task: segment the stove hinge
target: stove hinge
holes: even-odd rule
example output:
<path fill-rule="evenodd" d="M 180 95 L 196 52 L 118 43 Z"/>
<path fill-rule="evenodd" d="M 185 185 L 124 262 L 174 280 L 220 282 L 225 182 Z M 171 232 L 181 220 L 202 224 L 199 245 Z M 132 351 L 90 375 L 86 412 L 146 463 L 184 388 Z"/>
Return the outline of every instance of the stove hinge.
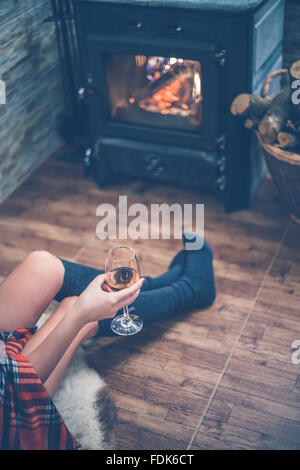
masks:
<path fill-rule="evenodd" d="M 227 179 L 225 175 L 219 177 L 216 182 L 216 186 L 218 191 L 223 192 L 226 190 L 227 183 Z"/>
<path fill-rule="evenodd" d="M 77 90 L 77 96 L 80 100 L 84 100 L 89 95 L 94 93 L 95 92 L 97 94 L 101 94 L 99 90 L 92 86 L 93 80 L 91 74 L 88 74 L 86 79 L 86 83 Z"/>
<path fill-rule="evenodd" d="M 227 178 L 226 174 L 227 166 L 227 160 L 225 152 L 226 146 L 226 134 L 223 134 L 216 139 L 216 143 L 219 153 L 219 157 L 217 161 L 218 171 L 218 176 L 216 180 L 216 187 L 218 191 L 224 192 L 226 188 L 227 184 Z"/>

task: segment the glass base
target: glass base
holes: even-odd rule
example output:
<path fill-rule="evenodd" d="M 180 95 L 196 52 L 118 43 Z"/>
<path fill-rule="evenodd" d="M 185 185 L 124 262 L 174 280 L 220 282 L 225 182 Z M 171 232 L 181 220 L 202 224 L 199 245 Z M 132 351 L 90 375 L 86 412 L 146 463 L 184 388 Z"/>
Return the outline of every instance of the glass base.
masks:
<path fill-rule="evenodd" d="M 138 316 L 131 314 L 129 314 L 129 319 L 123 316 L 125 315 L 120 315 L 114 318 L 111 323 L 111 328 L 113 332 L 119 335 L 127 336 L 136 334 L 137 333 L 143 328 L 143 322 Z"/>

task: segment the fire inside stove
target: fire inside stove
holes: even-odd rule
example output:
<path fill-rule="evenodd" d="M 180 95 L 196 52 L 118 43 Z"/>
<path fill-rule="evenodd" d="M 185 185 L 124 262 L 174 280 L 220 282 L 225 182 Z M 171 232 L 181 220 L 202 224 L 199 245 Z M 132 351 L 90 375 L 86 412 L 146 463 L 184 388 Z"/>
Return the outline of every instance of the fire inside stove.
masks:
<path fill-rule="evenodd" d="M 109 92 L 110 112 L 111 119 L 124 122 L 131 122 L 153 126 L 195 131 L 201 127 L 202 121 L 202 103 L 201 70 L 200 62 L 181 58 L 137 55 L 133 56 L 121 54 L 111 54 L 106 57 L 106 78 Z"/>

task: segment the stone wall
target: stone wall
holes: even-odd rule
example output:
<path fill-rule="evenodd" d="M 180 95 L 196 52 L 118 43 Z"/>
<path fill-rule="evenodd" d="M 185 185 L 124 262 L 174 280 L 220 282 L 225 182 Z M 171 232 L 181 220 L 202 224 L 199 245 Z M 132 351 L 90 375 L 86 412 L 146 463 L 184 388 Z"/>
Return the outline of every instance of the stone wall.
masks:
<path fill-rule="evenodd" d="M 50 0 L 0 0 L 0 78 L 6 83 L 6 105 L 0 105 L 0 202 L 5 198 L 39 165 L 61 145 L 61 140 L 57 133 L 58 122 L 64 107 L 58 53 L 54 23 L 44 23 L 43 19 L 51 15 Z"/>

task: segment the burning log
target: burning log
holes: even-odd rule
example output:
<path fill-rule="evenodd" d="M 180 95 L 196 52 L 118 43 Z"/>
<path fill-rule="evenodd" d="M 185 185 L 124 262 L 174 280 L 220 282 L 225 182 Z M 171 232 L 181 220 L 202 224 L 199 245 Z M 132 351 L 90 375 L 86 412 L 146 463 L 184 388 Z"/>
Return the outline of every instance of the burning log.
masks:
<path fill-rule="evenodd" d="M 163 114 L 166 113 L 175 114 L 179 113 L 183 115 L 192 113 L 188 104 L 190 100 L 190 92 L 187 96 L 184 87 L 187 81 L 183 78 L 175 80 L 170 84 L 155 93 L 149 98 L 144 99 L 139 102 L 139 106 L 150 111 L 158 111 Z M 182 100 L 180 95 L 182 90 L 185 94 Z M 175 103 L 177 108 L 170 109 Z M 180 111 L 183 110 L 183 113 Z"/>
<path fill-rule="evenodd" d="M 181 62 L 169 65 L 169 70 L 161 75 L 134 94 L 129 102 L 138 104 L 137 106 L 149 112 L 156 112 L 162 114 L 179 115 L 183 117 L 192 117 L 196 124 L 201 122 L 201 112 L 199 116 L 199 110 L 201 98 L 201 87 L 200 68 L 193 63 Z"/>
<path fill-rule="evenodd" d="M 186 80 L 193 76 L 194 71 L 190 66 L 183 64 L 177 64 L 172 65 L 169 71 L 163 74 L 153 82 L 149 82 L 146 86 L 138 90 L 133 96 L 134 100 L 138 102 L 143 99 L 150 98 L 156 93 L 172 84 L 174 81 L 179 79 Z"/>

